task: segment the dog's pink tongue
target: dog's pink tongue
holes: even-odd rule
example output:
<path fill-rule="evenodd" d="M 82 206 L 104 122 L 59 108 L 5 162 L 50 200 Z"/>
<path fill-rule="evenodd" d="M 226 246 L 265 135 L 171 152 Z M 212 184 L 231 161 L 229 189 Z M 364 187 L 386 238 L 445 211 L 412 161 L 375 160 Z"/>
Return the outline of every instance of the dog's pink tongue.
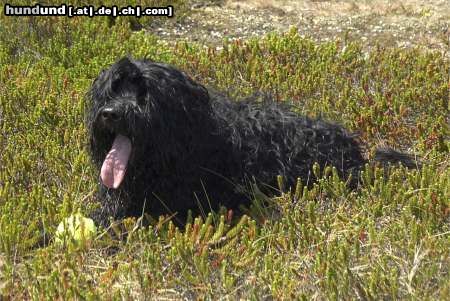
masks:
<path fill-rule="evenodd" d="M 123 180 L 125 173 L 128 161 L 131 151 L 131 141 L 126 137 L 121 135 L 117 135 L 114 141 L 111 149 L 106 156 L 101 169 L 101 179 L 104 185 L 110 188 L 118 188 Z"/>

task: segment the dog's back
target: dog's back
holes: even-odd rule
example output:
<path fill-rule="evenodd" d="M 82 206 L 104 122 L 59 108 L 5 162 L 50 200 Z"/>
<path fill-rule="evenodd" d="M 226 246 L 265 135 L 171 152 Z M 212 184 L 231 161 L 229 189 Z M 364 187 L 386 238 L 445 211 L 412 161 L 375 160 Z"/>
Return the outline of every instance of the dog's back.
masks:
<path fill-rule="evenodd" d="M 212 107 L 218 118 L 223 124 L 235 151 L 240 157 L 245 173 L 250 174 L 263 183 L 273 185 L 277 175 L 282 175 L 288 185 L 294 185 L 298 176 L 306 183 L 311 183 L 315 180 L 311 172 L 313 164 L 317 162 L 321 167 L 330 166 L 335 166 L 342 177 L 346 178 L 351 174 L 357 180 L 357 173 L 366 162 L 362 155 L 356 136 L 348 132 L 342 127 L 336 124 L 318 119 L 313 119 L 293 113 L 288 106 L 278 104 L 271 100 L 259 101 L 249 100 L 233 101 L 220 94 L 212 94 Z"/>

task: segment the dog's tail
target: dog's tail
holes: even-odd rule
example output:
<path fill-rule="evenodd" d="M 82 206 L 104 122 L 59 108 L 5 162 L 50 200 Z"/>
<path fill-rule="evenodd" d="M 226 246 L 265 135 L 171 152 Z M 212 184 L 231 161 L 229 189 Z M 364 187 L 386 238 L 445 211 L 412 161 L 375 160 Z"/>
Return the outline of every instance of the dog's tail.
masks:
<path fill-rule="evenodd" d="M 413 169 L 421 169 L 421 163 L 418 157 L 410 154 L 402 153 L 391 148 L 387 147 L 383 147 L 379 148 L 375 151 L 374 161 L 379 163 L 384 166 L 400 164 L 406 167 Z"/>

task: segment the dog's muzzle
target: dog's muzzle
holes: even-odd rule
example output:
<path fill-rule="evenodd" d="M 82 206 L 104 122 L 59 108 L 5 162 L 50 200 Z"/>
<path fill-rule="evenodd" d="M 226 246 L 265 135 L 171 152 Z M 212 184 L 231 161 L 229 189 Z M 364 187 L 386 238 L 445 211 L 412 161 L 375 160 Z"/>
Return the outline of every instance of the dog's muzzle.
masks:
<path fill-rule="evenodd" d="M 104 107 L 101 111 L 101 115 L 102 121 L 106 124 L 112 124 L 116 123 L 120 120 L 121 116 L 121 113 L 117 108 L 113 107 Z"/>
<path fill-rule="evenodd" d="M 98 116 L 99 120 L 104 128 L 109 130 L 113 132 L 117 132 L 117 130 L 123 128 L 124 112 L 125 110 L 120 107 L 120 105 L 115 105 L 113 106 L 106 106 L 101 109 Z"/>
<path fill-rule="evenodd" d="M 114 134 L 114 141 L 104 160 L 101 168 L 100 177 L 103 184 L 109 188 L 117 189 L 123 181 L 131 152 L 132 146 L 130 139 L 125 135 L 119 132 L 119 129 L 123 129 L 123 123 L 125 111 L 120 105 L 110 105 L 102 108 L 98 117 L 102 126 L 110 132 Z"/>

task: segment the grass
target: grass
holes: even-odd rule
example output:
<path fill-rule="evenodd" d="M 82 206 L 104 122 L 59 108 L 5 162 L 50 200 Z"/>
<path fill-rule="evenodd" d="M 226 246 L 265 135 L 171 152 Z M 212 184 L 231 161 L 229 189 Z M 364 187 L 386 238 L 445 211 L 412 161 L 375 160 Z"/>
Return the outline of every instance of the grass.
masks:
<path fill-rule="evenodd" d="M 0 21 L 0 299 L 147 299 L 160 298 L 217 299 L 221 298 L 266 299 L 396 299 L 445 300 L 450 294 L 450 249 L 449 86 L 448 72 L 450 65 L 441 54 L 379 47 L 365 54 L 356 43 L 332 42 L 320 45 L 299 37 L 294 29 L 283 35 L 270 35 L 257 40 L 230 42 L 224 41 L 224 49 L 219 51 L 192 44 L 180 43 L 175 46 L 167 46 L 145 31 L 133 31 L 131 19 L 117 18 L 113 24 L 106 18 L 54 18 L 6 17 L 1 13 Z M 261 207 L 259 198 L 244 217 L 233 217 L 219 214 L 197 217 L 181 231 L 162 218 L 146 228 L 135 227 L 136 221 L 128 218 L 117 229 L 114 237 L 104 233 L 91 243 L 59 245 L 52 243 L 57 226 L 62 219 L 79 210 L 87 214 L 95 197 L 97 175 L 86 153 L 85 103 L 84 94 L 99 71 L 126 54 L 176 64 L 204 84 L 222 89 L 233 88 L 229 93 L 242 98 L 255 90 L 270 91 L 280 101 L 291 99 L 299 113 L 335 119 L 360 134 L 369 154 L 380 143 L 414 151 L 423 157 L 426 163 L 422 171 L 392 170 L 388 181 L 383 181 L 383 170 L 366 167 L 361 190 L 349 191 L 330 168 L 322 172 L 322 180 L 309 190 L 301 185 L 272 199 L 269 207 Z M 113 238 L 124 233 L 129 234 L 123 239 Z"/>

